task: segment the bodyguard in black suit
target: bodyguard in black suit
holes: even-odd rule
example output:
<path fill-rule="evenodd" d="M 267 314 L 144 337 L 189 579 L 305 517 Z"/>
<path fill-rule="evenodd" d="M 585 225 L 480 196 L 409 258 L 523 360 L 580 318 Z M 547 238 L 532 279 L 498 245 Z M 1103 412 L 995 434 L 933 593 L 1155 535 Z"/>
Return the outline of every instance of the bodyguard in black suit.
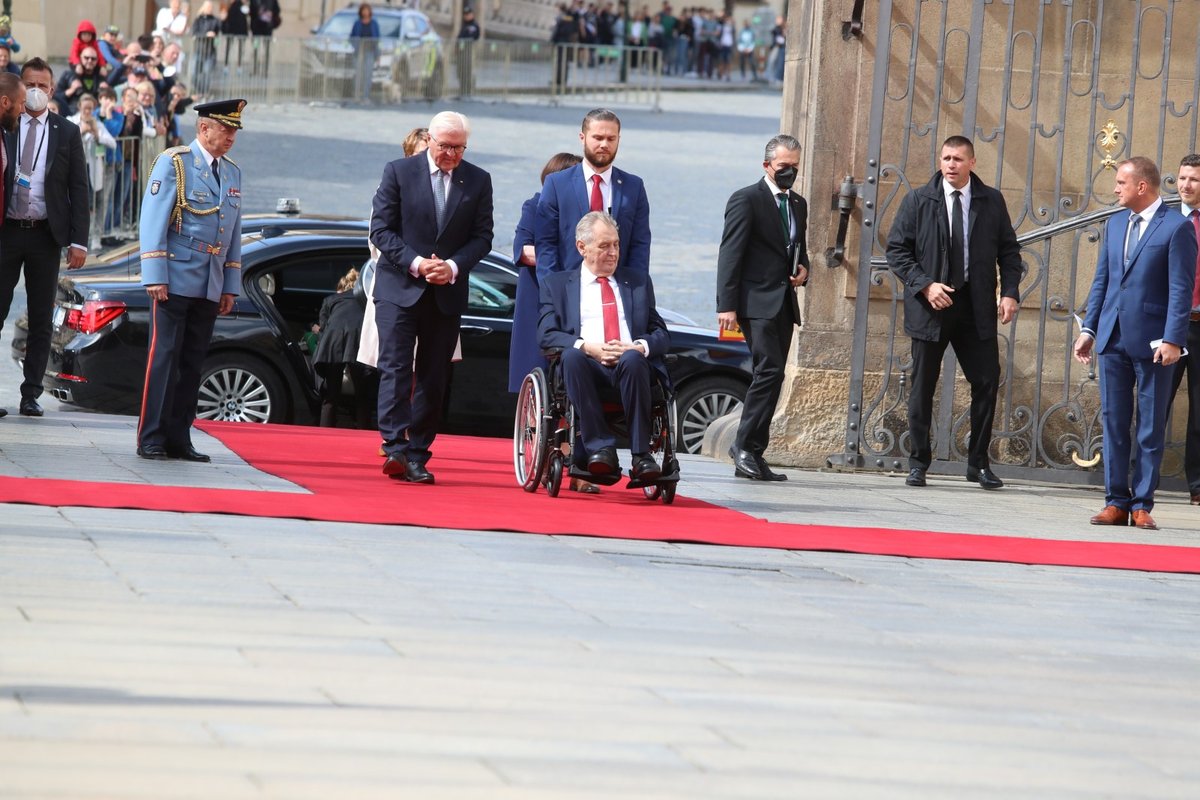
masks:
<path fill-rule="evenodd" d="M 752 381 L 744 401 L 741 420 L 731 452 L 737 476 L 757 480 L 786 480 L 786 476 L 771 471 L 762 456 L 769 442 L 770 423 L 781 392 L 785 366 L 795 326 L 801 322 L 795 288 L 806 283 L 809 265 L 806 241 L 807 204 L 792 188 L 799 167 L 800 144 L 794 137 L 779 134 L 766 144 L 763 165 L 765 175 L 761 180 L 734 193 L 727 204 L 718 261 L 717 292 L 718 323 L 722 330 L 735 330 L 740 326 L 752 353 Z"/>
<path fill-rule="evenodd" d="M 905 331 L 912 339 L 913 379 L 908 405 L 908 419 L 911 444 L 907 485 L 924 487 L 932 456 L 930 440 L 933 400 L 945 348 L 951 345 L 971 387 L 971 434 L 966 478 L 986 489 L 999 489 L 1004 483 L 990 471 L 989 451 L 1000 375 L 996 322 L 1008 323 L 1017 313 L 1022 268 L 1019 247 L 1002 193 L 984 184 L 972 171 L 975 161 L 973 143 L 967 137 L 951 136 L 942 145 L 939 171 L 926 185 L 910 192 L 903 200 L 888 237 L 886 253 L 889 266 L 904 286 Z M 1000 300 L 996 301 L 998 264 Z"/>
<path fill-rule="evenodd" d="M 543 348 L 561 348 L 561 367 L 568 395 L 577 415 L 589 473 L 599 476 L 619 473 L 615 439 L 604 418 L 598 387 L 611 386 L 618 388 L 629 426 L 632 461 L 630 473 L 634 480 L 654 480 L 662 474 L 659 466 L 649 454 L 652 369 L 668 380 L 661 356 L 669 350 L 669 333 L 655 305 L 652 283 L 647 273 L 634 269 L 617 270 L 621 250 L 616 220 L 604 212 L 588 212 L 575 227 L 576 246 L 583 260 L 579 269 L 545 275 L 540 284 L 541 312 L 538 335 Z"/>
<path fill-rule="evenodd" d="M 19 413 L 28 416 L 43 416 L 37 399 L 43 391 L 42 383 L 49 356 L 52 327 L 52 315 L 63 248 L 67 248 L 67 269 L 81 268 L 86 258 L 89 226 L 88 200 L 90 192 L 81 136 L 77 125 L 45 109 L 53 86 L 52 70 L 40 57 L 27 60 L 22 69 L 22 81 L 27 89 L 26 109 L 15 132 L 5 132 L 6 166 L 4 175 L 5 195 L 5 221 L 0 233 L 0 324 L 6 318 L 15 285 L 24 269 L 29 328 Z"/>
<path fill-rule="evenodd" d="M 373 202 L 370 239 L 382 254 L 377 263 L 374 299 L 380 340 L 378 366 L 380 373 L 378 416 L 385 454 L 384 475 L 413 482 L 432 483 L 435 476 L 425 468 L 440 419 L 453 351 L 458 338 L 460 318 L 467 306 L 469 272 L 490 249 L 493 237 L 493 197 L 489 173 L 463 160 L 469 134 L 467 117 L 455 112 L 440 112 L 429 124 L 430 143 L 428 151 L 386 165 Z"/>

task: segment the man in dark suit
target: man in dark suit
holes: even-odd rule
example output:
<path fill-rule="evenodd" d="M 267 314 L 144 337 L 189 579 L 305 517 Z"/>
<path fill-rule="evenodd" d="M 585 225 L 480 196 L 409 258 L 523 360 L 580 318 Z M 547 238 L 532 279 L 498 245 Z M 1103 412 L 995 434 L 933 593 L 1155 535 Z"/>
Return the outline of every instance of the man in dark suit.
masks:
<path fill-rule="evenodd" d="M 1118 164 L 1114 190 L 1119 205 L 1130 212 L 1114 214 L 1107 222 L 1081 332 L 1073 347 L 1076 360 L 1089 364 L 1094 353 L 1099 353 L 1106 507 L 1089 521 L 1096 525 L 1134 525 L 1141 529 L 1158 529 L 1151 515 L 1164 447 L 1165 428 L 1175 366 L 1187 341 L 1190 311 L 1197 264 L 1197 235 L 1188 218 L 1164 205 L 1159 195 L 1160 175 L 1157 165 L 1147 157 L 1136 156 Z M 1136 391 L 1136 447 L 1129 438 L 1133 423 Z M 1131 450 L 1135 460 L 1130 481 Z"/>
<path fill-rule="evenodd" d="M 615 219 L 620 231 L 621 253 L 618 268 L 623 272 L 630 270 L 649 272 L 651 234 L 649 220 L 649 206 L 643 180 L 612 165 L 618 151 L 621 126 L 619 118 L 609 109 L 595 109 L 585 114 L 580 135 L 583 146 L 583 163 L 547 177 L 539 198 L 535 237 L 538 278 L 557 271 L 577 271 L 582 260 L 575 244 L 575 226 L 588 211 L 605 211 Z"/>
<path fill-rule="evenodd" d="M 434 476 L 426 467 L 441 415 L 451 359 L 459 333 L 460 318 L 468 303 L 468 273 L 491 248 L 493 236 L 493 200 L 490 174 L 463 159 L 470 129 L 466 117 L 455 112 L 441 112 L 429 123 L 429 150 L 386 165 L 374 201 L 369 238 L 382 254 L 377 262 L 374 298 L 380 340 L 378 366 L 380 373 L 378 416 L 386 459 L 382 470 L 387 476 L 418 483 L 434 483 Z"/>
<path fill-rule="evenodd" d="M 33 57 L 23 64 L 21 79 L 27 90 L 26 106 L 17 130 L 3 134 L 6 152 L 5 187 L 5 221 L 0 233 L 0 325 L 6 317 L 15 285 L 24 271 L 29 326 L 20 404 L 21 415 L 40 417 L 44 413 L 37 399 L 43 391 L 42 379 L 48 362 L 52 330 L 52 315 L 63 248 L 67 248 L 67 268 L 79 269 L 86 259 L 89 228 L 89 182 L 79 127 L 46 108 L 54 83 L 51 69 L 41 58 Z"/>
<path fill-rule="evenodd" d="M 1200 505 L 1200 263 L 1198 263 L 1193 288 L 1186 351 L 1177 363 L 1172 385 L 1171 404 L 1186 373 L 1188 389 L 1188 405 L 1184 467 L 1192 505 Z M 1200 241 L 1200 153 L 1191 153 L 1182 158 L 1176 182 L 1181 202 L 1180 211 L 1189 221 L 1196 236 Z"/>
<path fill-rule="evenodd" d="M 656 309 L 652 285 L 648 274 L 635 270 L 619 271 L 620 243 L 617 223 L 605 212 L 589 212 L 577 223 L 575 238 L 582 261 L 579 269 L 549 274 L 540 284 L 541 314 L 539 337 L 543 348 L 561 348 L 561 367 L 568 395 L 576 411 L 588 472 L 599 477 L 620 473 L 613 434 L 605 423 L 598 387 L 617 386 L 629 424 L 632 459 L 630 474 L 634 480 L 655 480 L 662 470 L 649 454 L 652 368 L 666 376 L 660 357 L 669 350 L 669 332 Z"/>
<path fill-rule="evenodd" d="M 741 419 L 731 451 L 737 476 L 754 480 L 783 481 L 787 476 L 771 471 L 763 456 L 769 442 L 770 423 L 780 396 L 786 362 L 795 326 L 801 322 L 795 288 L 807 282 L 809 261 L 806 249 L 807 202 L 791 189 L 799 166 L 800 144 L 794 137 L 782 134 L 772 138 L 765 147 L 762 179 L 734 193 L 727 202 L 723 234 L 718 258 L 717 291 L 718 326 L 724 331 L 742 330 L 752 354 L 752 380 L 743 405 Z"/>
<path fill-rule="evenodd" d="M 6 136 L 17 129 L 24 109 L 26 91 L 18 76 L 9 72 L 0 72 L 0 130 Z M 4 308 L 0 316 L 0 329 L 7 314 L 7 310 L 11 304 L 13 288 L 5 284 L 0 286 L 0 307 Z M 4 192 L 0 190 L 0 224 L 4 218 L 4 206 L 7 199 Z M 7 165 L 7 152 L 0 147 L 0 154 L 3 158 L 3 164 Z M 0 407 L 0 418 L 7 416 L 7 409 Z"/>
<path fill-rule="evenodd" d="M 975 162 L 973 143 L 967 137 L 951 136 L 941 146 L 940 169 L 925 186 L 915 189 L 904 197 L 887 239 L 887 263 L 904 287 L 905 332 L 912 338 L 913 379 L 907 410 L 911 446 L 907 486 L 925 486 L 932 455 L 930 436 L 934 396 L 946 346 L 951 346 L 971 387 L 970 440 L 966 478 L 986 489 L 1000 489 L 1004 484 L 990 469 L 990 446 L 1000 375 L 996 322 L 1008 323 L 1017 314 L 1022 267 L 1020 251 L 1003 196 L 972 173 Z M 1000 300 L 996 302 L 998 266 Z"/>

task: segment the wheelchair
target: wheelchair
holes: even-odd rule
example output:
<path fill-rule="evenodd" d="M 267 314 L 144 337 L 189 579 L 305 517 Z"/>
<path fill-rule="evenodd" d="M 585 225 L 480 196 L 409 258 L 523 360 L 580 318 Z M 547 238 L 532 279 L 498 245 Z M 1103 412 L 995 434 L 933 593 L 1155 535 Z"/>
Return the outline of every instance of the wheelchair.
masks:
<path fill-rule="evenodd" d="M 558 496 L 564 479 L 578 478 L 601 486 L 612 486 L 622 480 L 623 474 L 594 475 L 576 464 L 574 454 L 579 445 L 575 410 L 568 398 L 559 360 L 559 350 L 545 352 L 549 365 L 548 372 L 537 367 L 525 377 L 518 396 L 514 426 L 513 459 L 516 481 L 527 492 L 536 492 L 539 486 L 544 486 L 550 498 Z M 641 489 L 648 500 L 673 504 L 679 479 L 679 464 L 674 452 L 676 421 L 675 399 L 672 387 L 666 382 L 653 370 L 650 426 L 653 435 L 647 451 L 660 465 L 661 475 L 649 481 L 629 479 L 626 489 Z M 617 396 L 602 389 L 601 395 L 607 423 L 619 437 L 627 435 L 624 414 Z M 663 358 L 669 363 L 674 358 L 669 355 Z"/>

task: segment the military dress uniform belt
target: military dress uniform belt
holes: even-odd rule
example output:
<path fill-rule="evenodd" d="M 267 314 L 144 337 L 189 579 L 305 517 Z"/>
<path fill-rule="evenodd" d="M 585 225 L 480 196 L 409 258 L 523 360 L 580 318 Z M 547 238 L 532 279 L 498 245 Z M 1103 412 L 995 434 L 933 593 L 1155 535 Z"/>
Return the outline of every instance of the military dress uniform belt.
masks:
<path fill-rule="evenodd" d="M 223 252 L 221 245 L 213 245 L 193 237 L 183 234 L 169 233 L 167 242 L 169 248 L 176 247 L 190 249 L 208 255 L 219 255 Z"/>

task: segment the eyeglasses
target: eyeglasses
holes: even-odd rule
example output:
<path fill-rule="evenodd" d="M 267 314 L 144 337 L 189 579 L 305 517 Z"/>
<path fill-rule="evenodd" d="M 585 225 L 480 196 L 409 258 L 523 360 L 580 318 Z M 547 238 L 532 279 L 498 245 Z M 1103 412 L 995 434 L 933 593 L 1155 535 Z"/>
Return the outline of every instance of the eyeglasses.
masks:
<path fill-rule="evenodd" d="M 463 154 L 468 147 L 465 145 L 450 145 L 442 143 L 432 137 L 428 140 L 440 151 L 446 153 L 452 153 L 458 155 Z"/>

